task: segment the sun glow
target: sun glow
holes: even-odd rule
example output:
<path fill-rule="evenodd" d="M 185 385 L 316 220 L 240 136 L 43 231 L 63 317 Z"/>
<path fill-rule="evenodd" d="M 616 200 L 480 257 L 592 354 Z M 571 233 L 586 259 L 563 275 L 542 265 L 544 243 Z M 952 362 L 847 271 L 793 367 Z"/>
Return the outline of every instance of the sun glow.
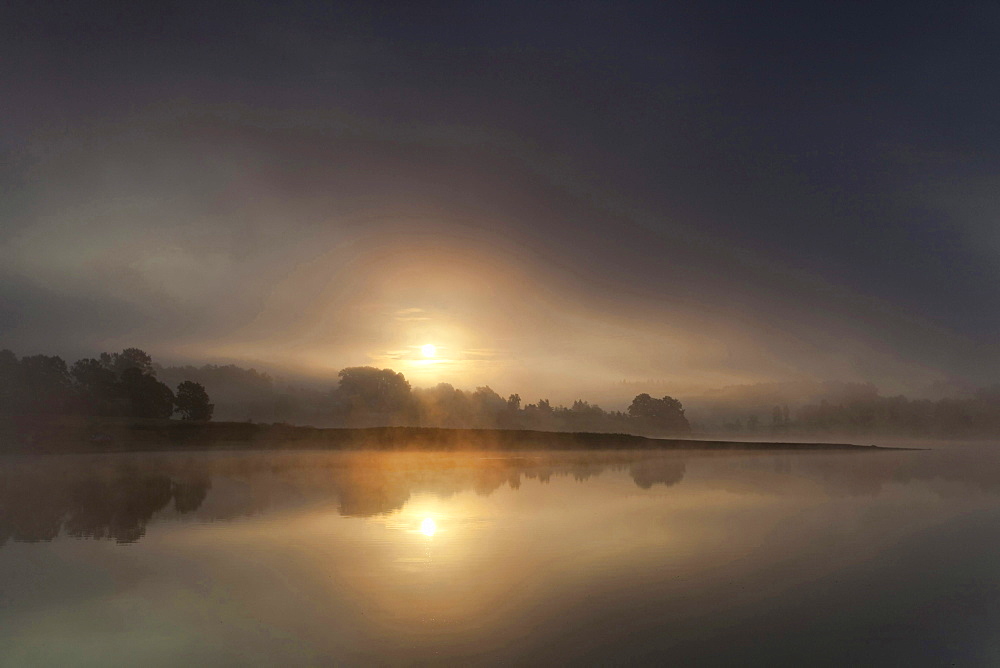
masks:
<path fill-rule="evenodd" d="M 423 354 L 425 358 L 435 358 L 437 350 L 436 345 L 428 343 L 420 347 Z"/>
<path fill-rule="evenodd" d="M 421 522 L 420 531 L 427 536 L 432 536 L 436 533 L 437 529 L 436 523 L 433 519 L 428 517 Z"/>

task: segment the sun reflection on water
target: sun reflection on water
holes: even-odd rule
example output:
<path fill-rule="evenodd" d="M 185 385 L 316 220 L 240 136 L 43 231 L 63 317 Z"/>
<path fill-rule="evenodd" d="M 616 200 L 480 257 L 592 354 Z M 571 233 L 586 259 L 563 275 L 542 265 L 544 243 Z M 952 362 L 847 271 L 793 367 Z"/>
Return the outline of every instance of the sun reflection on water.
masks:
<path fill-rule="evenodd" d="M 435 520 L 429 517 L 424 519 L 421 523 L 420 529 L 421 533 L 427 536 L 433 536 L 437 530 L 437 526 Z"/>

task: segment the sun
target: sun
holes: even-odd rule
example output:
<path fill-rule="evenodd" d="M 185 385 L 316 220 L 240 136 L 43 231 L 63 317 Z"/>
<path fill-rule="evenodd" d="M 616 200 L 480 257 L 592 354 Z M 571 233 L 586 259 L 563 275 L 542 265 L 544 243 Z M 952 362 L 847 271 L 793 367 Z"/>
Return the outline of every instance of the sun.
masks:
<path fill-rule="evenodd" d="M 432 358 L 436 356 L 437 349 L 435 345 L 429 343 L 422 346 L 421 347 L 422 354 L 427 358 Z"/>
<path fill-rule="evenodd" d="M 433 536 L 436 532 L 437 528 L 436 523 L 432 518 L 426 518 L 422 521 L 420 531 L 424 534 L 428 536 Z"/>

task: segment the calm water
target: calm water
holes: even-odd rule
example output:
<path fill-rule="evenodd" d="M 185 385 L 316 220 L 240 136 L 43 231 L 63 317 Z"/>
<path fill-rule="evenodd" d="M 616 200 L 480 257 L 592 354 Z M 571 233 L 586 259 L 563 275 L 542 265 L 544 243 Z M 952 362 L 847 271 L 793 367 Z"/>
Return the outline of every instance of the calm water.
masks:
<path fill-rule="evenodd" d="M 855 453 L 569 453 L 508 456 L 493 454 L 240 453 L 86 456 L 0 459 L 0 665 L 100 666 L 559 663 L 718 665 L 1000 665 L 1000 448 L 958 446 L 927 451 Z"/>

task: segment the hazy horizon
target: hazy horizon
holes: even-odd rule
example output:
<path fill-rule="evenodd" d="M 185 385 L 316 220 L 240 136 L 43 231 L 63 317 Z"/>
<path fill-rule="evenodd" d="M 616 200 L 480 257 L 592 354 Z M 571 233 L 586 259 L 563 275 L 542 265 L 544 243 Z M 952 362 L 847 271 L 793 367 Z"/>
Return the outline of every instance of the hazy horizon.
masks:
<path fill-rule="evenodd" d="M 590 395 L 604 402 L 617 384 L 652 381 L 681 396 L 732 385 L 795 381 L 872 382 L 889 392 L 920 393 L 933 384 L 990 385 L 1000 378 L 998 247 L 993 221 L 996 137 L 985 101 L 997 88 L 996 77 L 967 50 L 994 60 L 996 48 L 973 46 L 998 15 L 984 6 L 885 13 L 816 6 L 802 13 L 715 4 L 693 7 L 590 3 L 571 13 L 523 2 L 481 8 L 353 3 L 190 11 L 182 4 L 160 14 L 115 13 L 97 3 L 55 9 L 15 3 L 2 10 L 5 107 L 0 178 L 0 348 L 76 358 L 138 345 L 164 364 L 236 363 L 304 377 L 322 377 L 348 366 L 391 367 L 418 385 L 489 386 L 565 402 Z M 928 46 L 919 35 L 931 23 L 940 39 Z"/>
<path fill-rule="evenodd" d="M 317 0 L 165 3 L 0 1 L 0 664 L 63 665 L 582 665 L 689 666 L 1000 665 L 1000 158 L 1000 4 L 871 2 Z"/>

